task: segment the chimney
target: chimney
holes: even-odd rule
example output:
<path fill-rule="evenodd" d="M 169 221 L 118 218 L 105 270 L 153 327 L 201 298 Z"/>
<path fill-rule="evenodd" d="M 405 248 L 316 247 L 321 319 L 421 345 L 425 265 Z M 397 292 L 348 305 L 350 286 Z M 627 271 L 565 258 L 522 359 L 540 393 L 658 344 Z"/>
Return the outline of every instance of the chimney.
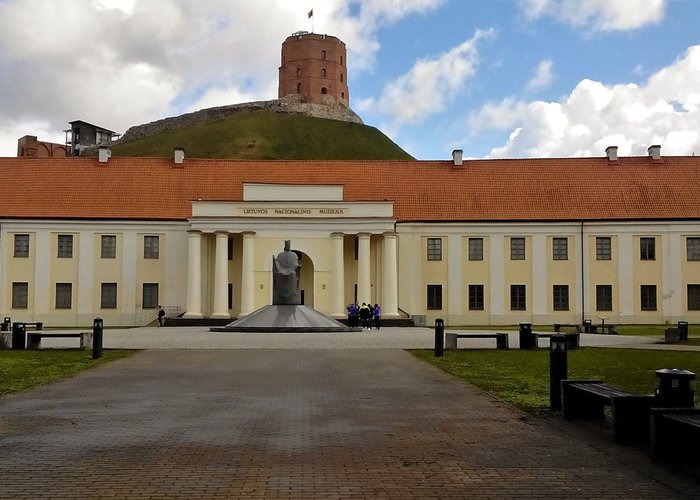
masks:
<path fill-rule="evenodd" d="M 609 161 L 617 161 L 618 159 L 618 147 L 616 146 L 608 146 L 605 151 L 607 157 Z"/>
<path fill-rule="evenodd" d="M 99 146 L 98 151 L 98 159 L 99 163 L 107 163 L 108 159 L 111 157 L 111 153 L 112 153 L 110 148 L 105 146 Z"/>
<path fill-rule="evenodd" d="M 661 159 L 660 151 L 661 147 L 660 145 L 653 145 L 648 148 L 648 153 L 652 160 L 653 160 L 657 161 Z"/>
<path fill-rule="evenodd" d="M 176 147 L 174 151 L 174 163 L 179 165 L 183 164 L 185 156 L 185 152 L 184 148 Z"/>
<path fill-rule="evenodd" d="M 462 166 L 463 164 L 463 150 L 459 149 L 456 149 L 452 151 L 452 157 L 454 166 Z"/>

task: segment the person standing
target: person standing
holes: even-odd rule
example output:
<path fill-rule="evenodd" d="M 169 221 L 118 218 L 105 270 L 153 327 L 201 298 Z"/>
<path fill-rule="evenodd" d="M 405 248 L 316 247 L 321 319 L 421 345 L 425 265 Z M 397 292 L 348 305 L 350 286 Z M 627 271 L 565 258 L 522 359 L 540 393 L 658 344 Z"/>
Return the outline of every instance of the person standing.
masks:
<path fill-rule="evenodd" d="M 159 309 L 157 317 L 158 317 L 158 323 L 159 327 L 160 327 L 164 326 L 165 316 L 166 314 L 163 308 L 159 305 L 158 304 L 158 309 Z"/>
<path fill-rule="evenodd" d="M 380 329 L 380 321 L 381 311 L 379 305 L 375 303 L 373 310 L 374 322 L 375 329 L 378 330 Z"/>
<path fill-rule="evenodd" d="M 370 308 L 367 303 L 363 302 L 359 310 L 359 315 L 363 328 L 371 329 L 370 324 L 370 319 L 371 315 Z"/>
<path fill-rule="evenodd" d="M 356 303 L 352 303 L 350 306 L 350 327 L 353 328 L 358 328 L 359 326 L 359 322 L 358 317 L 359 311 L 358 307 Z"/>

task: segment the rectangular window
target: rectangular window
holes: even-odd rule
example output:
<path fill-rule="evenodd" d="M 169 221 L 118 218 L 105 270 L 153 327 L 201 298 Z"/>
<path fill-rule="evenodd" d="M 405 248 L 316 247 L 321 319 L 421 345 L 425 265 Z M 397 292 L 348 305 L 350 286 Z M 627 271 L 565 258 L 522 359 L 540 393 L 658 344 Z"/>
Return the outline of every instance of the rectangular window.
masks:
<path fill-rule="evenodd" d="M 526 285 L 510 285 L 510 292 L 511 296 L 510 298 L 511 306 L 511 310 L 518 311 L 526 311 Z"/>
<path fill-rule="evenodd" d="M 596 237 L 596 260 L 611 260 L 611 237 Z"/>
<path fill-rule="evenodd" d="M 101 283 L 101 309 L 117 309 L 117 283 Z"/>
<path fill-rule="evenodd" d="M 556 311 L 569 311 L 569 285 L 553 285 L 553 309 Z"/>
<path fill-rule="evenodd" d="M 143 283 L 142 309 L 152 309 L 157 307 L 159 303 L 159 283 Z"/>
<path fill-rule="evenodd" d="M 469 310 L 484 310 L 484 285 L 480 285 L 469 285 L 468 289 L 469 305 Z"/>
<path fill-rule="evenodd" d="M 438 261 L 442 260 L 442 238 L 427 238 L 427 260 L 432 261 Z"/>
<path fill-rule="evenodd" d="M 72 258 L 73 254 L 73 235 L 58 235 L 58 251 L 57 256 L 60 258 Z"/>
<path fill-rule="evenodd" d="M 442 285 L 427 285 L 427 309 L 432 310 L 438 310 L 442 309 Z"/>
<path fill-rule="evenodd" d="M 469 238 L 468 242 L 469 246 L 469 261 L 483 261 L 483 238 Z"/>
<path fill-rule="evenodd" d="M 12 309 L 27 309 L 28 305 L 28 282 L 12 282 Z"/>
<path fill-rule="evenodd" d="M 596 285 L 596 311 L 612 311 L 612 285 Z"/>
<path fill-rule="evenodd" d="M 687 261 L 700 261 L 700 237 L 689 237 L 686 239 L 687 253 Z"/>
<path fill-rule="evenodd" d="M 159 236 L 144 236 L 144 259 L 159 259 Z"/>
<path fill-rule="evenodd" d="M 568 238 L 556 237 L 552 239 L 553 245 L 553 260 L 568 260 Z"/>
<path fill-rule="evenodd" d="M 700 310 L 700 284 L 687 284 L 687 309 L 690 311 L 695 311 Z"/>
<path fill-rule="evenodd" d="M 116 235 L 101 235 L 101 258 L 106 259 L 112 259 L 116 258 Z"/>
<path fill-rule="evenodd" d="M 29 234 L 14 234 L 14 257 L 19 258 L 29 258 Z"/>
<path fill-rule="evenodd" d="M 55 309 L 72 309 L 72 283 L 56 283 Z"/>
<path fill-rule="evenodd" d="M 651 237 L 641 237 L 640 240 L 640 260 L 655 260 L 655 238 Z"/>
<path fill-rule="evenodd" d="M 525 238 L 518 237 L 510 238 L 511 248 L 511 260 L 525 260 Z"/>
<path fill-rule="evenodd" d="M 656 285 L 641 285 L 640 289 L 641 295 L 641 311 L 657 311 L 657 306 Z"/>

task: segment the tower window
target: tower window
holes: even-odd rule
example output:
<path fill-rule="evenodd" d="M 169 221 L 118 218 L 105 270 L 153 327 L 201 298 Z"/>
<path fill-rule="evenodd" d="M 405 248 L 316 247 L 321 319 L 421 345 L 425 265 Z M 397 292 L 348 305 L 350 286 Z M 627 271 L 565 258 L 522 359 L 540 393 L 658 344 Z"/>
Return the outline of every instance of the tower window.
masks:
<path fill-rule="evenodd" d="M 321 58 L 322 60 L 326 60 L 327 57 L 326 52 L 327 51 L 323 50 L 321 52 Z"/>
<path fill-rule="evenodd" d="M 341 92 L 341 98 L 344 99 L 345 97 L 345 96 L 344 92 Z"/>
<path fill-rule="evenodd" d="M 322 95 L 326 95 L 327 93 L 327 89 L 326 87 L 322 87 L 321 89 L 321 93 Z"/>
<path fill-rule="evenodd" d="M 297 93 L 300 94 L 301 94 L 301 83 L 298 83 L 297 86 Z"/>
<path fill-rule="evenodd" d="M 302 72 L 301 68 L 297 68 L 296 73 L 297 77 L 301 77 L 302 76 Z"/>
<path fill-rule="evenodd" d="M 321 76 L 326 78 L 327 74 L 326 68 L 322 68 L 321 71 Z"/>
<path fill-rule="evenodd" d="M 343 65 L 343 57 L 341 54 L 340 59 L 340 64 Z"/>
<path fill-rule="evenodd" d="M 344 77 L 342 73 L 340 75 L 340 80 L 342 84 L 344 80 Z"/>

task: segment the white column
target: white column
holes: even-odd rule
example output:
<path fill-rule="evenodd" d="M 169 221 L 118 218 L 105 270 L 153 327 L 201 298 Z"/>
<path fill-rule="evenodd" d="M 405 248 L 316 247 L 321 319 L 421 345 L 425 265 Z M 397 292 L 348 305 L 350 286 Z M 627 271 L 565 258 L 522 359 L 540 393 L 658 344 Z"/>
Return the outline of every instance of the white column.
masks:
<path fill-rule="evenodd" d="M 255 232 L 247 231 L 242 233 L 243 240 L 242 245 L 242 266 L 241 289 L 240 295 L 241 297 L 241 305 L 240 316 L 244 316 L 254 311 L 254 238 Z"/>
<path fill-rule="evenodd" d="M 389 318 L 395 318 L 399 316 L 398 311 L 398 286 L 397 263 L 397 233 L 392 232 L 384 233 L 383 258 L 383 263 L 382 267 L 383 271 L 382 282 L 383 297 L 380 305 L 382 313 L 382 317 Z"/>
<path fill-rule="evenodd" d="M 333 259 L 331 277 L 332 281 L 331 286 L 331 306 L 332 316 L 337 317 L 346 317 L 345 300 L 344 257 L 344 234 L 335 232 L 331 234 L 333 249 Z"/>
<path fill-rule="evenodd" d="M 201 310 L 201 231 L 188 231 L 189 235 L 188 248 L 189 252 L 188 257 L 188 277 L 186 313 L 183 316 L 187 318 L 199 318 L 203 317 Z"/>
<path fill-rule="evenodd" d="M 217 318 L 229 318 L 230 314 L 228 310 L 228 232 L 224 231 L 215 232 L 216 237 L 215 256 L 214 285 L 214 292 L 213 311 L 210 317 Z"/>
<path fill-rule="evenodd" d="M 372 300 L 371 294 L 370 271 L 370 233 L 358 233 L 358 295 L 357 299 L 359 303 L 370 301 Z"/>

